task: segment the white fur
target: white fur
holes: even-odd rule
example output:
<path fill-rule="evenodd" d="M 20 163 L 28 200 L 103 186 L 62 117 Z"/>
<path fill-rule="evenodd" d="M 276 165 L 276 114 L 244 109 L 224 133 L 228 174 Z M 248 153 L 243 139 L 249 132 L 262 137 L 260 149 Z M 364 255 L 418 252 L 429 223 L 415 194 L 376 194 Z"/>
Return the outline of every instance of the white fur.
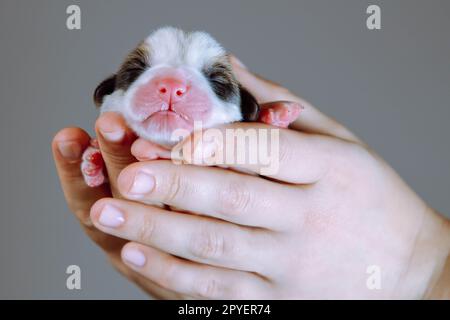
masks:
<path fill-rule="evenodd" d="M 196 32 L 188 33 L 172 27 L 165 27 L 154 31 L 143 43 L 148 44 L 150 68 L 143 73 L 126 91 L 118 90 L 104 98 L 101 108 L 101 112 L 114 111 L 121 113 L 138 135 L 144 138 L 163 145 L 172 145 L 178 141 L 171 141 L 169 136 L 165 135 L 156 136 L 154 132 L 150 134 L 136 124 L 141 120 L 131 110 L 130 101 L 137 88 L 159 74 L 168 67 L 183 73 L 184 76 L 188 77 L 190 82 L 207 92 L 212 104 L 212 112 L 210 118 L 202 124 L 205 129 L 216 125 L 242 120 L 242 116 L 239 105 L 224 102 L 215 95 L 207 80 L 201 72 L 202 68 L 211 64 L 219 57 L 226 53 L 224 49 L 208 34 L 204 32 Z"/>

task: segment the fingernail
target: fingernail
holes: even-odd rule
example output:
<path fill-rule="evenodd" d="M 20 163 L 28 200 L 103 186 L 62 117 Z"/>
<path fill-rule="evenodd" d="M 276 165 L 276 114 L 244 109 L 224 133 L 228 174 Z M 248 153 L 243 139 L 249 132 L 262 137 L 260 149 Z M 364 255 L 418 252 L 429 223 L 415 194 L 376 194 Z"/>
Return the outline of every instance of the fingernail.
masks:
<path fill-rule="evenodd" d="M 105 205 L 101 212 L 99 219 L 99 223 L 104 226 L 107 227 L 114 228 L 118 227 L 124 223 L 125 221 L 123 214 L 116 208 L 112 206 L 107 204 L 108 205 Z"/>
<path fill-rule="evenodd" d="M 77 160 L 81 158 L 81 152 L 82 152 L 80 144 L 74 141 L 62 141 L 57 143 L 58 149 L 61 155 L 68 160 Z"/>
<path fill-rule="evenodd" d="M 124 138 L 125 132 L 124 130 L 119 130 L 121 129 L 114 131 L 106 131 L 100 130 L 101 133 L 103 137 L 107 140 L 111 142 L 119 142 Z"/>
<path fill-rule="evenodd" d="M 246 64 L 243 64 L 241 60 L 240 60 L 235 56 L 233 54 L 233 57 L 235 61 L 235 63 L 239 66 L 244 69 L 246 69 L 248 68 L 244 65 Z"/>
<path fill-rule="evenodd" d="M 130 189 L 130 193 L 134 195 L 141 195 L 146 194 L 152 191 L 154 187 L 155 183 L 155 181 L 154 177 L 142 171 L 139 171 L 135 176 L 134 181 Z"/>
<path fill-rule="evenodd" d="M 125 248 L 123 252 L 123 259 L 127 262 L 135 266 L 140 267 L 144 266 L 146 262 L 146 258 L 144 254 L 139 250 L 134 248 Z"/>

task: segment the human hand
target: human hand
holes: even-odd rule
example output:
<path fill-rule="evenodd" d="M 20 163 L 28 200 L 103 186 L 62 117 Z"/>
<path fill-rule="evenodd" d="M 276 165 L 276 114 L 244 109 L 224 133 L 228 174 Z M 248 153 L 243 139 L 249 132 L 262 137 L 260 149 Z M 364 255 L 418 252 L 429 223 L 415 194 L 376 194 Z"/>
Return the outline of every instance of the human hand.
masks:
<path fill-rule="evenodd" d="M 122 250 L 122 260 L 136 272 L 165 288 L 185 296 L 204 298 L 420 298 L 432 293 L 449 253 L 449 222 L 435 213 L 403 182 L 393 170 L 343 126 L 325 116 L 308 104 L 285 89 L 253 75 L 243 68 L 235 67 L 238 78 L 260 101 L 287 100 L 299 101 L 307 108 L 292 127 L 302 131 L 280 130 L 280 170 L 265 179 L 215 167 L 179 166 L 169 161 L 135 162 L 120 173 L 117 188 L 126 200 L 106 198 L 96 202 L 91 211 L 91 218 L 96 227 L 106 233 L 131 241 Z M 369 290 L 367 269 L 371 266 L 380 268 L 381 290 Z M 238 123 L 221 127 L 221 129 L 254 128 L 273 130 L 261 124 Z M 187 212 L 177 213 L 147 205 L 160 202 Z M 226 164 L 232 168 L 260 173 L 260 166 Z M 189 162 L 190 154 L 184 154 L 185 160 Z"/>
<path fill-rule="evenodd" d="M 128 242 L 122 239 L 103 233 L 93 226 L 89 216 L 91 206 L 100 199 L 113 196 L 120 196 L 117 191 L 117 177 L 122 169 L 136 160 L 130 153 L 130 147 L 135 139 L 134 135 L 127 127 L 121 117 L 113 113 L 103 113 L 96 122 L 96 131 L 109 177 L 109 184 L 104 184 L 95 188 L 87 187 L 80 170 L 82 152 L 89 145 L 90 137 L 86 132 L 78 128 L 66 128 L 58 132 L 55 136 L 52 143 L 52 151 L 63 191 L 70 211 L 76 216 L 85 232 L 105 253 L 114 267 L 121 273 L 154 297 L 168 299 L 179 299 L 179 295 L 161 287 L 135 272 L 123 263 L 120 256 L 121 249 Z"/>

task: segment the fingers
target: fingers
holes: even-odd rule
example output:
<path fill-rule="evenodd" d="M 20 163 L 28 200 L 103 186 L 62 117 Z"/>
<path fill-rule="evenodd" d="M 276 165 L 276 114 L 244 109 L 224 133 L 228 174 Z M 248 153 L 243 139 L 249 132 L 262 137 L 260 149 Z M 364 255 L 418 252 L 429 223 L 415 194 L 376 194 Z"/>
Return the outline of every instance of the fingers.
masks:
<path fill-rule="evenodd" d="M 248 171 L 285 182 L 299 184 L 309 184 L 319 181 L 330 169 L 332 163 L 331 158 L 340 152 L 340 144 L 329 138 L 321 135 L 313 135 L 291 130 L 280 129 L 258 123 L 233 123 L 216 128 L 212 128 L 199 132 L 195 132 L 172 150 L 172 158 L 190 164 L 211 166 L 224 165 L 237 170 Z"/>
<path fill-rule="evenodd" d="M 277 230 L 283 230 L 289 227 L 299 214 L 294 215 L 289 213 L 299 212 L 299 195 L 304 191 L 289 185 L 281 184 L 257 177 L 243 174 L 219 168 L 204 168 L 196 166 L 180 166 L 167 161 L 138 162 L 126 168 L 119 176 L 119 190 L 125 198 L 145 203 L 161 203 L 190 212 L 217 218 L 242 225 Z M 273 213 L 277 211 L 280 202 L 286 207 L 282 219 Z M 277 201 L 273 201 L 275 194 Z"/>
<path fill-rule="evenodd" d="M 165 148 L 150 141 L 139 138 L 133 144 L 131 150 L 132 154 L 140 161 L 144 161 L 162 159 L 171 159 L 171 151 Z"/>
<path fill-rule="evenodd" d="M 136 137 L 132 131 L 127 126 L 124 119 L 119 114 L 112 112 L 106 112 L 101 114 L 96 123 L 96 131 L 99 144 L 100 147 L 110 183 L 111 190 L 114 196 L 118 195 L 117 188 L 117 178 L 121 170 L 129 164 L 136 161 L 134 157 L 131 153 L 131 146 Z"/>
<path fill-rule="evenodd" d="M 266 231 L 242 227 L 221 221 L 193 215 L 176 213 L 146 205 L 129 201 L 114 199 L 103 199 L 95 204 L 91 211 L 91 218 L 96 227 L 100 230 L 115 236 L 148 245 L 168 253 L 187 259 L 201 263 L 241 270 L 262 273 L 271 273 L 267 270 L 262 270 L 264 263 L 271 255 L 270 247 L 273 241 Z"/>
<path fill-rule="evenodd" d="M 267 102 L 282 100 L 294 101 L 300 103 L 304 108 L 300 117 L 289 126 L 293 129 L 318 134 L 329 135 L 346 140 L 359 143 L 360 141 L 355 135 L 342 125 L 335 120 L 325 115 L 305 100 L 293 94 L 285 88 L 271 81 L 265 79 L 253 73 L 246 68 L 233 56 L 231 56 L 232 65 L 238 81 L 254 95 L 258 102 L 262 103 Z"/>
<path fill-rule="evenodd" d="M 89 145 L 90 137 L 86 132 L 78 128 L 66 128 L 57 133 L 52 142 L 52 149 L 58 174 L 64 194 L 70 210 L 75 214 L 89 237 L 108 253 L 118 253 L 120 249 L 125 243 L 122 239 L 116 238 L 101 232 L 93 227 L 89 214 L 92 206 L 95 202 L 102 198 L 112 196 L 108 185 L 104 185 L 94 188 L 87 186 L 82 175 L 80 167 L 82 152 Z"/>
<path fill-rule="evenodd" d="M 123 248 L 122 245 L 118 254 L 110 255 L 110 261 L 113 266 L 119 272 L 135 283 L 143 290 L 156 299 L 162 299 L 179 300 L 188 298 L 192 298 L 180 294 L 162 287 L 140 273 L 133 270 L 129 265 L 131 263 L 124 263 L 121 256 L 121 252 Z"/>
<path fill-rule="evenodd" d="M 139 274 L 131 270 L 124 264 L 120 258 L 120 251 L 127 241 L 107 234 L 93 227 L 90 217 L 90 210 L 93 204 L 100 199 L 111 196 L 109 185 L 104 184 L 96 188 L 88 187 L 84 181 L 80 168 L 83 150 L 89 146 L 90 138 L 86 132 L 78 128 L 67 128 L 58 132 L 55 136 L 52 142 L 52 150 L 58 174 L 64 194 L 70 210 L 75 214 L 87 235 L 108 255 L 113 265 L 121 272 L 135 282 L 145 290 L 156 297 L 167 298 L 179 298 L 181 297 L 167 290 L 162 288 Z"/>
<path fill-rule="evenodd" d="M 165 288 L 199 299 L 267 299 L 266 292 L 269 292 L 268 287 L 269 284 L 254 274 L 204 265 L 184 260 L 170 255 L 153 248 L 136 243 L 129 243 L 122 249 L 122 258 L 124 262 L 134 270 L 152 281 Z"/>
<path fill-rule="evenodd" d="M 58 174 L 64 194 L 70 210 L 75 214 L 86 232 L 92 240 L 109 253 L 114 252 L 118 253 L 120 249 L 124 244 L 124 240 L 105 234 L 93 227 L 89 213 L 93 204 L 100 199 L 111 196 L 110 188 L 106 184 L 94 188 L 87 186 L 82 175 L 80 167 L 82 152 L 89 145 L 90 137 L 86 132 L 78 128 L 66 128 L 57 133 L 52 142 L 52 149 Z"/>
<path fill-rule="evenodd" d="M 83 151 L 89 146 L 90 138 L 86 132 L 78 128 L 66 128 L 57 133 L 54 138 L 52 144 L 52 150 L 58 174 L 66 200 L 71 211 L 75 213 L 78 219 L 85 225 L 90 225 L 89 211 L 91 206 L 100 198 L 110 196 L 109 187 L 105 186 L 101 186 L 96 188 L 92 188 L 87 186 L 82 175 L 80 166 L 82 159 L 81 159 Z"/>

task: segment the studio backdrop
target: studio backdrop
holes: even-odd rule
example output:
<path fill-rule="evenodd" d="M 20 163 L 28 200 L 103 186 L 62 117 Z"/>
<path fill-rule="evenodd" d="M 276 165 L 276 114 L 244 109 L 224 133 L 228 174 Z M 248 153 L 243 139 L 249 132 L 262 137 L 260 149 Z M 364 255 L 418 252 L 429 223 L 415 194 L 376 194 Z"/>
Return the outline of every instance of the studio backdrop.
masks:
<path fill-rule="evenodd" d="M 92 93 L 98 83 L 116 69 L 130 49 L 157 27 L 171 25 L 187 30 L 204 30 L 210 33 L 251 70 L 287 87 L 351 129 L 392 165 L 413 189 L 432 206 L 444 214 L 450 214 L 450 149 L 449 145 L 450 129 L 450 2 L 443 0 L 421 1 L 310 0 L 306 1 L 270 0 L 242 1 L 176 0 L 107 0 L 1 0 L 0 5 L 0 189 L 0 299 L 25 298 L 63 298 L 68 299 L 91 298 L 144 298 L 148 297 L 113 269 L 103 254 L 84 234 L 75 218 L 67 208 L 54 167 L 50 146 L 53 135 L 65 126 L 79 126 L 93 133 L 93 126 L 98 113 L 92 101 Z M 82 274 L 81 290 L 69 290 L 66 285 L 69 265 L 79 266 Z M 381 11 L 380 26 L 370 27 L 367 10 L 370 5 L 377 5 Z M 79 25 L 69 20 L 74 4 L 80 9 Z"/>

